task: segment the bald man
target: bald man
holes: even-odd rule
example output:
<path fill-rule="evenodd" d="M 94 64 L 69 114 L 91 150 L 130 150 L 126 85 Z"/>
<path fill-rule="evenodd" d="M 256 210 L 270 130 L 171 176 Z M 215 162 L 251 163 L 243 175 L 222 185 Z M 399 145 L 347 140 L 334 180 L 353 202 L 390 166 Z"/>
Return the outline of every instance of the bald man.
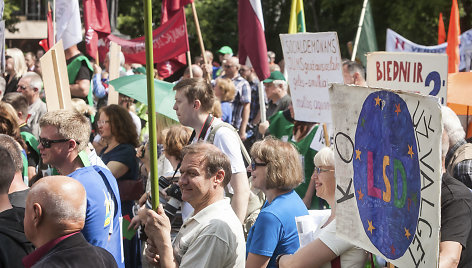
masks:
<path fill-rule="evenodd" d="M 85 223 L 86 210 L 87 202 L 85 189 L 79 181 L 65 176 L 52 176 L 50 177 L 45 177 L 33 185 L 27 197 L 25 216 L 24 222 L 25 236 L 35 245 L 36 250 L 23 259 L 23 264 L 28 267 L 117 267 L 114 257 L 109 252 L 102 248 L 91 245 L 85 239 L 81 232 Z"/>

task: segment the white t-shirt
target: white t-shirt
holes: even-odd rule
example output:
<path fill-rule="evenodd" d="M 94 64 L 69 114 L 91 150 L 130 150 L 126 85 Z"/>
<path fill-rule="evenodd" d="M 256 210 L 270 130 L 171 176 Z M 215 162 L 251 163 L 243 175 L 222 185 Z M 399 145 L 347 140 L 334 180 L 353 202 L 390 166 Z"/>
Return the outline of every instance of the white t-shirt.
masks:
<path fill-rule="evenodd" d="M 341 263 L 341 267 L 351 267 L 349 268 L 363 267 L 367 257 L 367 252 L 360 248 L 353 245 L 347 241 L 336 236 L 336 220 L 331 221 L 326 227 L 322 228 L 318 238 L 329 248 L 338 256 L 340 256 Z M 322 268 L 331 268 L 331 264 L 330 262 L 323 265 Z"/>

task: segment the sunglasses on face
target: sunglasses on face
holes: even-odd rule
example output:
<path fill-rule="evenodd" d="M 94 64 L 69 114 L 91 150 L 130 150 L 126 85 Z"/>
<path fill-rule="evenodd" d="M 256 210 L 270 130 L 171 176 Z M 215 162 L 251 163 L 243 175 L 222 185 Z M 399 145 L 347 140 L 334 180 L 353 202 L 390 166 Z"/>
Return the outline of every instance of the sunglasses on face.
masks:
<path fill-rule="evenodd" d="M 44 138 L 39 137 L 39 143 L 45 148 L 49 148 L 55 143 L 61 143 L 70 141 L 72 139 L 65 139 L 51 140 Z M 75 142 L 78 144 L 79 144 L 79 142 Z"/>
<path fill-rule="evenodd" d="M 253 171 L 257 169 L 255 168 L 258 166 L 267 166 L 267 163 L 258 163 L 254 161 L 256 160 L 252 160 L 251 163 L 251 168 Z"/>
<path fill-rule="evenodd" d="M 317 167 L 315 167 L 314 170 L 315 173 L 318 174 L 325 172 L 334 171 L 334 169 L 325 169 Z"/>

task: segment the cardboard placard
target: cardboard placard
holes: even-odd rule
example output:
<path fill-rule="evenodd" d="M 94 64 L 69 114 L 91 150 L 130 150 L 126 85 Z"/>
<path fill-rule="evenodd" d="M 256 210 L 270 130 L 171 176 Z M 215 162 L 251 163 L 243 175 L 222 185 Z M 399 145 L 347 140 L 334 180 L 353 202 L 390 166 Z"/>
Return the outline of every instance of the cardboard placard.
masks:
<path fill-rule="evenodd" d="M 338 38 L 336 32 L 324 32 L 326 33 L 280 34 L 285 63 L 285 67 L 288 73 L 288 81 L 290 89 L 295 116 L 295 120 L 310 122 L 320 122 L 331 123 L 331 115 L 328 91 L 330 83 L 343 83 L 342 66 Z"/>
<path fill-rule="evenodd" d="M 442 104 L 446 104 L 447 96 L 448 72 L 448 61 L 447 54 L 416 53 L 400 52 L 375 52 L 367 54 L 367 82 L 369 86 L 383 88 L 400 90 L 428 95 L 436 96 L 440 98 Z"/>
<path fill-rule="evenodd" d="M 109 64 L 109 80 L 113 80 L 119 77 L 120 67 L 120 56 L 121 46 L 114 42 L 110 42 L 110 48 L 109 53 L 110 51 Z M 118 104 L 119 100 L 119 94 L 110 83 L 108 90 L 108 105 L 113 104 Z"/>
<path fill-rule="evenodd" d="M 62 109 L 72 109 L 71 96 L 66 62 L 62 40 L 60 40 L 47 52 L 40 58 L 44 88 L 46 97 L 47 110 L 50 111 Z"/>
<path fill-rule="evenodd" d="M 334 84 L 329 91 L 332 108 L 335 139 L 335 147 L 336 201 L 336 231 L 337 235 L 374 254 L 382 256 L 397 267 L 437 267 L 438 263 L 440 222 L 440 213 L 441 148 L 442 122 L 440 105 L 434 97 L 398 91 Z"/>

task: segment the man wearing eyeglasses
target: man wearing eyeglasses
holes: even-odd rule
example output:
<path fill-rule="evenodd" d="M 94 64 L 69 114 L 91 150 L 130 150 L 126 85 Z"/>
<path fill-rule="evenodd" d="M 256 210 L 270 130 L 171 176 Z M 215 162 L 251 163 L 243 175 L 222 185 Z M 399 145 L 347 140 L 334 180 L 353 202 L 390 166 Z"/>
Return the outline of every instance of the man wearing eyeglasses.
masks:
<path fill-rule="evenodd" d="M 235 98 L 233 102 L 233 108 L 232 125 L 238 130 L 240 138 L 244 141 L 246 138 L 246 129 L 249 119 L 250 111 L 251 93 L 251 89 L 249 83 L 239 73 L 240 66 L 238 57 L 231 57 L 225 62 L 223 66 L 225 73 L 224 78 L 228 78 L 232 80 L 236 88 L 236 94 Z"/>
<path fill-rule="evenodd" d="M 45 103 L 40 99 L 39 94 L 43 87 L 43 83 L 41 77 L 37 73 L 33 72 L 27 72 L 20 80 L 18 83 L 17 91 L 23 94 L 26 98 L 28 102 L 28 115 L 27 124 L 30 128 L 33 134 L 37 139 L 39 136 L 39 119 L 47 112 L 47 108 Z"/>
<path fill-rule="evenodd" d="M 119 267 L 124 267 L 122 260 L 122 243 L 120 232 L 121 205 L 117 183 L 110 171 L 98 166 L 90 166 L 86 153 L 80 153 L 86 148 L 91 131 L 90 123 L 86 117 L 75 111 L 58 110 L 46 113 L 39 122 L 41 128 L 38 147 L 43 163 L 55 167 L 60 174 L 76 179 L 85 187 L 87 195 L 87 207 L 85 225 L 82 232 L 86 240 L 93 245 L 101 247 L 109 251 L 114 257 Z"/>

